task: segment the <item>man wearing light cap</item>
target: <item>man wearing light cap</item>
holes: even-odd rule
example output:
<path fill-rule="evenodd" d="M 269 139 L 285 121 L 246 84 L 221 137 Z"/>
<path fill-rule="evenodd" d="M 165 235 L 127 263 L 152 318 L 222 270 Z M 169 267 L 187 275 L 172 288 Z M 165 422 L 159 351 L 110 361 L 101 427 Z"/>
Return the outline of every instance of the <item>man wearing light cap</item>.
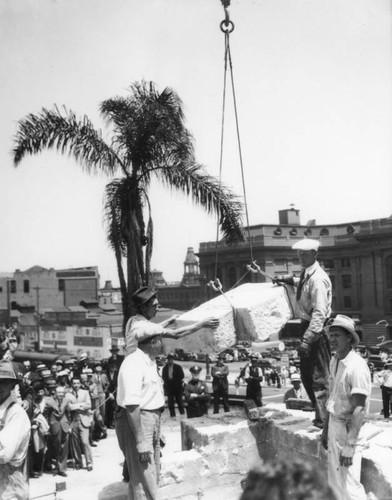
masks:
<path fill-rule="evenodd" d="M 304 239 L 294 244 L 292 248 L 297 251 L 302 269 L 300 278 L 293 277 L 292 275 L 277 277 L 276 282 L 282 282 L 296 286 L 296 301 L 295 314 L 301 321 L 302 337 L 299 349 L 301 378 L 302 382 L 315 409 L 315 417 L 313 424 L 322 429 L 326 414 L 325 406 L 327 397 L 330 356 L 329 342 L 324 327 L 331 313 L 332 289 L 331 282 L 328 276 L 317 261 L 318 241 L 310 239 Z"/>
<path fill-rule="evenodd" d="M 24 473 L 24 464 L 27 454 L 31 429 L 30 421 L 24 409 L 14 401 L 12 394 L 12 390 L 17 383 L 17 379 L 11 361 L 0 361 L 0 499 L 28 499 L 29 495 L 27 479 Z"/>
<path fill-rule="evenodd" d="M 128 498 L 134 500 L 157 500 L 160 468 L 160 424 L 161 414 L 165 404 L 162 381 L 158 373 L 155 359 L 162 351 L 162 336 L 177 339 L 194 332 L 204 327 L 216 328 L 219 324 L 218 320 L 210 318 L 176 330 L 170 330 L 165 327 L 172 322 L 172 319 L 160 324 L 155 324 L 150 321 L 156 314 L 158 303 L 156 296 L 157 292 L 147 287 L 142 287 L 133 294 L 132 299 L 138 313 L 130 318 L 126 326 L 126 356 L 120 368 L 118 379 L 117 400 L 118 408 L 115 416 L 116 424 L 116 431 L 119 445 L 126 459 L 130 480 L 128 484 Z"/>
<path fill-rule="evenodd" d="M 328 451 L 328 482 L 339 500 L 365 500 L 367 496 L 360 481 L 362 453 L 365 441 L 362 425 L 369 408 L 371 389 L 371 380 L 369 368 L 365 360 L 354 349 L 359 340 L 354 321 L 345 315 L 337 315 L 329 329 L 329 333 L 332 349 L 335 353 L 331 361 L 329 387 L 329 397 L 327 403 L 327 409 L 328 413 L 321 437 L 322 444 Z"/>
<path fill-rule="evenodd" d="M 292 388 L 285 392 L 284 397 L 284 402 L 288 407 L 288 400 L 295 399 L 308 400 L 309 402 L 307 394 L 302 385 L 300 376 L 298 373 L 294 373 L 291 377 L 291 382 L 293 386 Z"/>

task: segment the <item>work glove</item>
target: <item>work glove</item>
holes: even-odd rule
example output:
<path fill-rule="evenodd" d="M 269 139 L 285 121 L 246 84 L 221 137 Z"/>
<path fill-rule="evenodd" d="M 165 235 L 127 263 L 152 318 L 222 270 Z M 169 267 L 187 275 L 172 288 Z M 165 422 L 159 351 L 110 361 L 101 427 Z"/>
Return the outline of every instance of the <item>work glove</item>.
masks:
<path fill-rule="evenodd" d="M 294 282 L 293 275 L 279 275 L 274 277 L 273 282 L 275 284 L 285 284 L 294 285 Z"/>
<path fill-rule="evenodd" d="M 298 354 L 300 358 L 305 358 L 309 357 L 310 353 L 310 344 L 307 342 L 303 340 L 297 350 Z"/>
<path fill-rule="evenodd" d="M 338 446 L 338 449 L 341 449 L 339 456 L 339 461 L 341 466 L 347 467 L 351 466 L 353 462 L 353 458 L 355 450 L 355 446 L 353 445 L 348 445 L 348 444 L 342 447 Z"/>

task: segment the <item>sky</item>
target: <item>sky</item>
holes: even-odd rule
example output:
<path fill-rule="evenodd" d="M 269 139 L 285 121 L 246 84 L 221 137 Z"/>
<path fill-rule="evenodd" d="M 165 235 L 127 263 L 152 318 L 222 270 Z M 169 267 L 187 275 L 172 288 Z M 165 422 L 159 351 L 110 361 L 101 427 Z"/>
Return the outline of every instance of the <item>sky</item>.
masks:
<path fill-rule="evenodd" d="M 98 265 L 102 286 L 107 279 L 118 285 L 114 256 L 107 244 L 102 220 L 104 188 L 109 179 L 102 175 L 89 176 L 73 160 L 51 151 L 25 158 L 17 169 L 13 165 L 11 153 L 18 120 L 56 104 L 73 110 L 79 116 L 87 114 L 97 128 L 105 130 L 98 105 L 107 98 L 126 94 L 130 83 L 141 80 L 154 81 L 160 91 L 169 86 L 182 98 L 187 126 L 193 135 L 197 159 L 211 175 L 219 175 L 219 166 L 223 81 L 224 37 L 218 26 L 225 16 L 219 0 L 0 0 L 0 273 L 37 266 L 59 268 Z M 387 0 L 232 0 L 229 12 L 235 27 L 230 39 L 247 198 L 250 224 L 278 223 L 278 211 L 294 204 L 300 211 L 302 224 L 314 218 L 319 225 L 389 217 L 392 213 L 392 113 L 391 2 Z M 155 229 L 152 266 L 162 271 L 167 281 L 181 280 L 187 248 L 216 238 L 216 220 L 183 196 L 154 182 L 150 191 Z M 243 197 L 231 93 L 227 94 L 222 181 Z"/>

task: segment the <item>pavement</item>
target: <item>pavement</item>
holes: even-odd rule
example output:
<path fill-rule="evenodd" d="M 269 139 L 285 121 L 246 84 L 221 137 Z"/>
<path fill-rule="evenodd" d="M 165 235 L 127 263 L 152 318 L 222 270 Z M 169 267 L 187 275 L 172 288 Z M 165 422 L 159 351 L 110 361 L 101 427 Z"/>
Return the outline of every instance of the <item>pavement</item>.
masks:
<path fill-rule="evenodd" d="M 30 500 L 41 498 L 50 500 L 55 498 L 59 500 L 97 500 L 103 489 L 112 484 L 122 482 L 122 470 L 123 456 L 118 446 L 115 430 L 108 429 L 108 438 L 98 441 L 98 446 L 92 448 L 93 460 L 93 470 L 89 472 L 85 469 L 73 470 L 71 465 L 67 470 L 67 477 L 55 476 L 49 473 L 45 473 L 39 478 L 30 480 Z M 163 414 L 162 431 L 166 439 L 166 445 L 162 451 L 163 454 L 170 453 L 181 450 L 180 417 L 173 419 L 168 416 L 167 411 Z M 65 487 L 64 491 L 56 491 L 56 489 Z"/>

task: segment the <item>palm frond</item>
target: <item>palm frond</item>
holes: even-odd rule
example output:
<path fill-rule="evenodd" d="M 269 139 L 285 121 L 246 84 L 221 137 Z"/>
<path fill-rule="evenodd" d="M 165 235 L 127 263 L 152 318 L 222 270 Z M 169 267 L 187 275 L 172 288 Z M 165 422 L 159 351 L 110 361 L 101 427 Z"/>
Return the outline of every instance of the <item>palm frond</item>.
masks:
<path fill-rule="evenodd" d="M 31 114 L 19 121 L 18 128 L 14 141 L 13 157 L 15 166 L 18 166 L 25 156 L 37 154 L 46 149 L 53 149 L 73 157 L 81 166 L 89 172 L 101 172 L 111 175 L 121 166 L 121 162 L 113 149 L 106 144 L 102 137 L 101 132 L 96 130 L 86 115 L 79 121 L 73 112 L 63 108 L 62 114 L 57 106 L 52 110 L 43 109 L 37 114 Z"/>
<path fill-rule="evenodd" d="M 229 188 L 222 184 L 214 177 L 207 174 L 202 166 L 196 163 L 186 164 L 181 163 L 169 167 L 165 166 L 159 169 L 154 170 L 154 173 L 170 187 L 183 192 L 190 197 L 198 205 L 204 208 L 207 212 L 218 214 L 220 228 L 227 243 L 231 243 L 244 240 L 242 222 L 242 217 L 243 207 L 237 196 Z"/>
<path fill-rule="evenodd" d="M 132 166 L 132 172 L 136 175 L 145 174 L 144 183 L 149 181 L 149 172 L 148 165 L 156 161 L 156 157 L 174 155 L 183 160 L 190 160 L 194 158 L 193 138 L 185 126 L 181 100 L 171 88 L 165 88 L 162 92 L 158 92 L 153 82 L 142 81 L 132 84 L 130 88 L 131 94 L 127 97 L 118 97 L 104 101 L 100 106 L 101 113 L 107 124 L 113 126 L 113 141 L 112 146 L 121 151 L 122 156 L 127 164 Z"/>

